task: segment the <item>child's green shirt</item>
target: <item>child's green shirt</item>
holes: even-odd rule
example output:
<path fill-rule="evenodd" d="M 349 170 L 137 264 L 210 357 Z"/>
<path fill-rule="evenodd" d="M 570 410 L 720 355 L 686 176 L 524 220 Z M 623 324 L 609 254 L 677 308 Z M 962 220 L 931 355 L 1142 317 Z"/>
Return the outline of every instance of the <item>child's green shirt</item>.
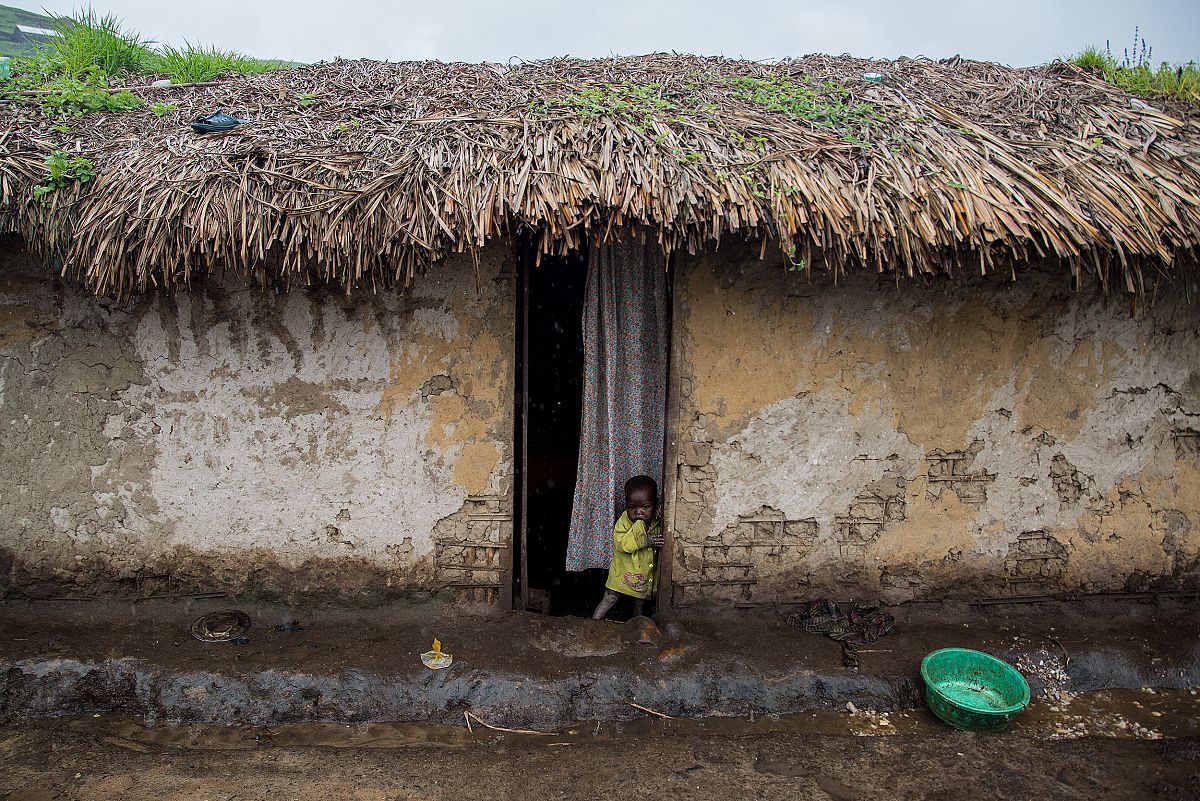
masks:
<path fill-rule="evenodd" d="M 654 550 L 649 544 L 649 536 L 658 534 L 661 526 L 656 519 L 648 532 L 642 520 L 631 521 L 624 511 L 614 526 L 614 552 L 609 571 L 606 587 L 616 592 L 642 599 L 648 598 L 653 591 L 655 575 Z"/>

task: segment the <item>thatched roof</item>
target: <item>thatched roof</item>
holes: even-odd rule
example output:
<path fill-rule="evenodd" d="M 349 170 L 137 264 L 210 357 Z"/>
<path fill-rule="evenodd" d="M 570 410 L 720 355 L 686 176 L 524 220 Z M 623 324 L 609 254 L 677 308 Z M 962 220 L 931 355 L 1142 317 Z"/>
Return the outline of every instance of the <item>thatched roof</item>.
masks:
<path fill-rule="evenodd" d="M 148 110 L 71 120 L 66 134 L 27 103 L 0 103 L 1 229 L 19 230 L 30 245 L 103 292 L 186 283 L 194 270 L 231 269 L 292 283 L 326 279 L 356 285 L 401 281 L 450 252 L 473 251 L 522 224 L 537 229 L 545 252 L 564 250 L 633 222 L 646 223 L 668 249 L 703 250 L 727 235 L 769 238 L 803 266 L 893 268 L 910 274 L 999 268 L 1037 256 L 1057 257 L 1136 291 L 1146 265 L 1167 266 L 1200 243 L 1200 130 L 1184 109 L 1161 111 L 1063 63 L 1023 70 L 957 59 L 879 61 L 819 56 L 771 64 L 656 54 L 648 57 L 491 65 L 344 61 L 188 87 L 138 90 L 150 102 L 175 103 L 179 110 L 157 117 Z M 98 167 L 96 180 L 32 199 L 32 186 L 45 178 L 45 156 L 54 149 L 78 150 Z M 228 135 L 195 135 L 186 123 L 219 106 L 251 123 Z"/>

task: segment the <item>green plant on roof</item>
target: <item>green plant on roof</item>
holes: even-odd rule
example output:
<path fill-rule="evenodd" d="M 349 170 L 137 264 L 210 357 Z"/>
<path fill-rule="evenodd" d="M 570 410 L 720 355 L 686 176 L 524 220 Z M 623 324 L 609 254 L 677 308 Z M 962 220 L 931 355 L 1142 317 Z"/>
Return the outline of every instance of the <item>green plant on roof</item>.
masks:
<path fill-rule="evenodd" d="M 586 118 L 606 116 L 621 117 L 634 121 L 641 122 L 658 112 L 673 111 L 673 104 L 661 96 L 657 84 L 643 85 L 623 83 L 615 85 L 586 85 L 562 98 L 552 102 L 572 108 L 579 116 Z"/>
<path fill-rule="evenodd" d="M 734 97 L 748 101 L 765 109 L 782 113 L 837 132 L 846 140 L 858 145 L 868 130 L 880 127 L 885 120 L 877 104 L 855 98 L 849 90 L 832 81 L 810 85 L 790 75 L 747 76 L 729 78 Z"/>
<path fill-rule="evenodd" d="M 656 119 L 666 122 L 675 120 L 682 116 L 700 113 L 695 98 L 671 94 L 664 87 L 654 83 L 643 84 L 632 82 L 624 82 L 616 84 L 586 84 L 564 96 L 532 100 L 527 107 L 536 114 L 546 114 L 556 109 L 569 111 L 584 119 L 609 118 L 623 120 L 642 130 L 648 129 Z"/>
<path fill-rule="evenodd" d="M 793 244 L 785 251 L 785 255 L 788 261 L 788 271 L 795 272 L 804 271 L 807 267 L 806 262 L 804 258 L 797 258 L 797 247 Z"/>
<path fill-rule="evenodd" d="M 150 111 L 154 114 L 155 117 L 160 117 L 160 118 L 177 110 L 177 104 L 171 103 L 151 103 L 149 106 Z"/>
<path fill-rule="evenodd" d="M 1095 47 L 1089 46 L 1071 58 L 1072 62 L 1086 70 L 1096 73 L 1102 73 L 1109 65 L 1110 56 L 1105 51 Z"/>
<path fill-rule="evenodd" d="M 741 177 L 754 197 L 763 200 L 768 199 L 769 195 L 766 182 L 762 173 L 757 165 L 753 165 L 743 170 Z"/>
<path fill-rule="evenodd" d="M 1153 50 L 1135 27 L 1133 46 L 1125 49 L 1120 60 L 1112 52 L 1111 43 L 1107 42 L 1103 49 L 1091 46 L 1070 58 L 1071 62 L 1129 93 L 1151 98 L 1166 97 L 1191 103 L 1200 102 L 1200 69 L 1194 61 L 1185 64 L 1153 63 Z"/>
<path fill-rule="evenodd" d="M 33 188 L 34 197 L 41 199 L 45 203 L 49 202 L 47 195 L 71 184 L 87 184 L 95 175 L 95 167 L 88 159 L 57 149 L 45 157 L 45 164 L 47 171 L 47 177 Z"/>
<path fill-rule="evenodd" d="M 47 116 L 78 116 L 98 112 L 123 112 L 130 111 L 142 105 L 143 101 L 128 90 L 111 90 L 106 81 L 96 68 L 73 74 L 62 74 L 51 78 L 41 85 L 40 107 Z"/>
<path fill-rule="evenodd" d="M 317 95 L 309 92 L 300 92 L 296 94 L 297 103 L 302 107 L 309 107 L 317 102 Z"/>

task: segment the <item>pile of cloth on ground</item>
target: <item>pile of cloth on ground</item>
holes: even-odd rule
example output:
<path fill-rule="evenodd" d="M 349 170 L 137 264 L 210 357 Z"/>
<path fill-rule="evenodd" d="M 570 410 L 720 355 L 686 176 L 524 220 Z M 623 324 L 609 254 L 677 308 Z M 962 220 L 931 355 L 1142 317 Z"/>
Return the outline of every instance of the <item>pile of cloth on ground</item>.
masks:
<path fill-rule="evenodd" d="M 838 642 L 841 646 L 844 666 L 853 669 L 858 668 L 858 649 L 862 646 L 875 641 L 892 630 L 895 621 L 893 616 L 881 611 L 875 606 L 853 603 L 847 611 L 836 603 L 826 599 L 819 599 L 804 604 L 787 616 L 787 623 L 791 626 L 813 633 L 822 634 Z"/>

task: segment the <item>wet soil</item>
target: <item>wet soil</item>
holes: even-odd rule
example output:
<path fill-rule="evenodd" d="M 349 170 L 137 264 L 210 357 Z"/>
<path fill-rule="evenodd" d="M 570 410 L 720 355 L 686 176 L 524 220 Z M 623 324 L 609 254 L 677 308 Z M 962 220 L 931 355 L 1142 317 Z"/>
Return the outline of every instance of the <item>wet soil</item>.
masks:
<path fill-rule="evenodd" d="M 859 799 L 1161 799 L 1171 801 L 1200 798 L 1200 698 L 1186 690 L 1161 693 L 1098 693 L 1074 697 L 1068 709 L 1036 705 L 1004 734 L 982 735 L 948 730 L 923 710 L 886 714 L 872 709 L 849 713 L 819 712 L 796 716 L 668 720 L 649 715 L 623 723 L 586 721 L 543 736 L 417 723 L 305 724 L 276 727 L 230 727 L 213 724 L 167 725 L 106 716 L 44 721 L 19 721 L 0 726 L 0 800 L 117 799 L 156 801 L 180 799 L 431 799 L 688 798 L 702 801 L 735 798 L 840 801 Z M 1061 726 L 1074 722 L 1076 715 L 1099 732 L 1102 720 L 1147 723 L 1141 735 L 1126 726 L 1103 736 L 1061 736 Z"/>
<path fill-rule="evenodd" d="M 418 606 L 359 611 L 242 606 L 252 618 L 248 644 L 204 644 L 187 635 L 188 624 L 200 614 L 231 605 L 227 600 L 0 605 L 0 801 L 127 798 L 131 801 L 335 799 L 650 799 L 930 799 L 1200 799 L 1200 615 L 1188 604 L 1087 603 L 1000 607 L 933 605 L 896 608 L 897 630 L 861 651 L 859 672 L 844 670 L 837 643 L 788 628 L 780 615 L 706 611 L 660 616 L 661 640 L 641 645 L 635 626 L 518 614 L 483 616 L 452 607 Z M 981 735 L 947 729 L 921 705 L 917 666 L 924 653 L 946 645 L 982 648 L 1022 666 L 1035 701 L 1002 735 Z M 436 635 L 456 658 L 450 670 L 429 672 L 418 660 Z M 488 727 L 522 728 L 539 733 L 514 733 Z"/>
<path fill-rule="evenodd" d="M 143 660 L 176 671 L 203 669 L 232 675 L 283 667 L 328 675 L 350 669 L 381 674 L 420 670 L 419 656 L 437 636 L 459 662 L 489 673 L 546 676 L 579 669 L 582 657 L 592 669 L 634 669 L 650 665 L 645 649 L 629 648 L 636 638 L 620 623 L 520 613 L 494 613 L 433 603 L 360 610 L 296 608 L 263 604 L 242 605 L 228 599 L 183 599 L 123 603 L 108 601 L 54 602 L 2 601 L 0 607 L 0 663 L 36 656 L 96 663 L 118 658 Z M 1200 660 L 1200 600 L 1145 603 L 1103 600 L 1019 605 L 915 604 L 887 609 L 896 617 L 895 633 L 865 648 L 860 674 L 885 675 L 913 672 L 912 657 L 948 645 L 1014 653 L 1031 645 L 1077 655 L 1104 645 L 1120 651 L 1123 671 L 1165 674 L 1182 662 Z M 691 610 L 657 615 L 655 619 L 668 635 L 667 656 L 676 670 L 716 663 L 724 667 L 750 665 L 765 672 L 843 669 L 838 644 L 787 626 L 781 614 L 773 611 Z M 233 606 L 246 611 L 253 624 L 245 645 L 204 644 L 192 639 L 187 628 L 199 615 Z M 299 621 L 302 632 L 275 629 Z"/>
<path fill-rule="evenodd" d="M 245 644 L 199 642 L 188 635 L 188 625 L 199 615 L 231 605 L 227 598 L 144 602 L 3 602 L 0 611 L 0 719 L 120 712 L 148 719 L 271 725 L 312 721 L 421 721 L 461 725 L 463 710 L 472 710 L 497 725 L 552 728 L 582 719 L 627 720 L 638 716 L 630 700 L 676 716 L 775 714 L 844 707 L 847 702 L 891 711 L 920 706 L 919 659 L 931 650 L 951 646 L 979 648 L 1016 663 L 1026 673 L 1035 697 L 1055 688 L 1078 692 L 1109 688 L 1176 688 L 1200 685 L 1200 615 L 1194 603 L 1091 602 L 1009 606 L 917 605 L 895 608 L 896 631 L 861 650 L 859 671 L 845 670 L 837 643 L 786 626 L 782 614 L 704 611 L 658 615 L 663 636 L 643 645 L 633 625 L 515 613 L 483 615 L 459 608 L 430 605 L 358 610 L 318 610 L 259 605 L 242 606 L 253 621 Z M 419 658 L 436 636 L 455 659 L 449 670 L 425 670 Z"/>

